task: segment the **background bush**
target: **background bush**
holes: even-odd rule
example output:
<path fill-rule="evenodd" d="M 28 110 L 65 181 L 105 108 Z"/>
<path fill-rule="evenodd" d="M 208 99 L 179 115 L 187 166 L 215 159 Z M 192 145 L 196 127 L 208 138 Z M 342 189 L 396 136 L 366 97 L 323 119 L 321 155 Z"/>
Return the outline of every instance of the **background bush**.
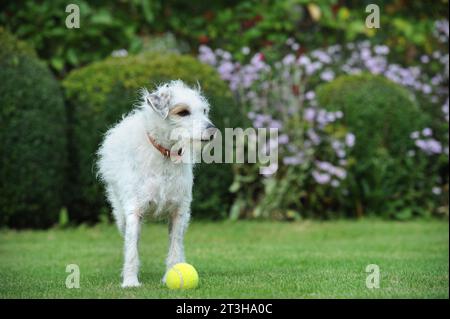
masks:
<path fill-rule="evenodd" d="M 320 87 L 317 92 L 319 104 L 331 111 L 341 110 L 344 114 L 343 120 L 345 125 L 356 135 L 356 143 L 351 152 L 352 162 L 348 178 L 349 194 L 347 202 L 348 207 L 360 215 L 367 213 L 377 213 L 394 214 L 400 217 L 404 215 L 411 215 L 416 212 L 402 210 L 423 206 L 413 202 L 415 197 L 411 190 L 424 190 L 416 183 L 422 183 L 426 175 L 418 176 L 414 172 L 417 168 L 407 155 L 414 145 L 414 141 L 410 138 L 411 132 L 420 130 L 428 124 L 428 118 L 420 109 L 409 91 L 381 76 L 364 74 L 351 76 L 342 76 L 331 82 Z M 427 171 L 422 170 L 422 175 Z M 430 190 L 432 186 L 428 185 Z"/>
<path fill-rule="evenodd" d="M 293 38 L 302 45 L 296 49 L 300 53 L 322 46 L 370 38 L 375 43 L 384 43 L 394 48 L 400 59 L 412 62 L 423 52 L 431 53 L 433 49 L 431 36 L 434 21 L 448 15 L 448 1 L 438 0 L 431 2 L 388 0 L 376 1 L 382 11 L 381 24 L 386 32 L 380 32 L 365 27 L 367 1 L 337 0 L 308 1 L 304 0 L 225 0 L 211 2 L 174 0 L 145 0 L 99 1 L 75 0 L 71 2 L 80 6 L 82 28 L 74 30 L 65 29 L 65 24 L 67 0 L 40 1 L 10 1 L 0 2 L 0 24 L 5 25 L 19 37 L 33 44 L 42 58 L 59 74 L 65 74 L 67 70 L 107 57 L 113 50 L 124 49 L 137 54 L 149 37 L 168 32 L 189 45 L 191 51 L 195 51 L 200 44 L 207 44 L 213 47 L 226 49 L 239 59 L 246 58 L 241 52 L 242 47 L 262 52 L 272 61 L 280 58 L 287 38 Z"/>
<path fill-rule="evenodd" d="M 70 111 L 69 116 L 72 123 L 70 152 L 70 176 L 71 186 L 69 206 L 69 213 L 72 220 L 97 220 L 99 212 L 106 209 L 103 190 L 95 175 L 95 154 L 103 135 L 111 125 L 117 122 L 123 114 L 131 110 L 134 102 L 136 102 L 138 89 L 145 86 L 149 89 L 162 82 L 178 78 L 193 86 L 199 81 L 212 106 L 212 121 L 220 128 L 238 126 L 240 116 L 226 85 L 212 68 L 202 64 L 192 57 L 166 53 L 150 53 L 145 55 L 122 58 L 111 58 L 72 72 L 63 82 Z M 193 215 L 200 216 L 221 217 L 227 212 L 231 201 L 228 189 L 233 177 L 230 165 L 220 164 L 198 165 L 195 169 L 196 177 L 192 209 Z"/>
<path fill-rule="evenodd" d="M 354 155 L 362 159 L 370 158 L 381 151 L 386 151 L 393 156 L 403 156 L 412 144 L 410 133 L 423 127 L 425 123 L 423 113 L 419 108 L 412 94 L 407 90 L 383 77 L 368 74 L 350 76 L 342 76 L 319 88 L 317 93 L 319 104 L 331 111 L 336 111 L 340 110 L 344 112 L 343 122 L 356 134 L 357 142 L 353 150 Z"/>
<path fill-rule="evenodd" d="M 46 227 L 57 221 L 62 204 L 62 192 L 65 178 L 64 171 L 66 163 L 66 120 L 63 99 L 58 83 L 53 77 L 46 65 L 38 60 L 33 50 L 0 28 L 0 148 L 0 226 L 5 225 L 16 227 Z"/>
<path fill-rule="evenodd" d="M 218 169 L 210 165 L 197 169 L 205 178 L 197 179 L 193 214 L 215 216 L 225 214 L 231 201 L 230 218 L 268 218 L 293 219 L 305 217 L 332 218 L 343 216 L 359 216 L 370 213 L 404 219 L 418 215 L 434 214 L 448 217 L 449 166 L 448 37 L 448 0 L 425 3 L 390 0 L 378 1 L 382 29 L 365 28 L 367 2 L 348 0 L 307 1 L 303 0 L 262 0 L 199 2 L 148 0 L 98 1 L 74 0 L 80 6 L 81 29 L 65 28 L 66 1 L 1 1 L 0 6 L 0 25 L 34 46 L 38 55 L 62 81 L 72 69 L 89 66 L 73 72 L 65 81 L 67 97 L 70 163 L 65 186 L 59 182 L 59 188 L 67 189 L 65 201 L 71 208 L 71 217 L 80 222 L 97 219 L 100 212 L 106 210 L 103 193 L 94 178 L 95 151 L 104 131 L 132 107 L 138 87 L 180 77 L 190 82 L 216 79 L 205 85 L 215 105 L 232 105 L 224 84 L 190 58 L 171 55 L 173 63 L 163 56 L 168 52 L 197 54 L 200 61 L 213 66 L 232 91 L 237 107 L 214 109 L 217 125 L 229 120 L 228 126 L 243 126 L 238 121 L 257 127 L 279 127 L 279 166 L 276 174 L 260 174 L 259 167 L 247 164 Z M 318 87 L 342 75 L 365 73 L 382 75 L 413 93 L 415 101 L 411 102 L 407 93 L 381 79 L 370 79 L 371 87 L 364 81 L 344 85 L 352 88 L 335 95 L 336 102 L 354 105 L 362 102 L 365 109 L 350 112 L 351 127 L 342 123 L 343 113 L 333 100 L 318 100 Z M 409 111 L 400 113 L 398 105 L 417 104 L 420 108 L 417 117 Z M 144 53 L 149 57 L 109 58 Z M 56 146 L 51 159 L 60 157 L 61 153 Z M 15 85 L 6 92 L 22 92 Z M 395 105 L 386 116 L 385 105 Z M 232 199 L 226 187 L 234 181 L 229 190 L 234 194 Z M 366 108 L 369 95 L 373 104 Z M 353 149 L 354 133 L 357 143 Z"/>

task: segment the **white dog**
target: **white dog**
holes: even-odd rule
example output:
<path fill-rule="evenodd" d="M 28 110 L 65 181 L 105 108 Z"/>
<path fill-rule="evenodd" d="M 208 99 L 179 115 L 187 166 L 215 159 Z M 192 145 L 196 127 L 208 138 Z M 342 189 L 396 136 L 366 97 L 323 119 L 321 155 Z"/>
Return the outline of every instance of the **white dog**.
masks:
<path fill-rule="evenodd" d="M 175 264 L 185 261 L 183 239 L 190 217 L 190 206 L 192 198 L 193 175 L 192 164 L 183 161 L 185 150 L 192 141 L 208 141 L 212 139 L 217 130 L 208 119 L 209 105 L 199 89 L 191 89 L 181 81 L 177 80 L 160 86 L 152 93 L 142 89 L 142 101 L 133 111 L 107 132 L 98 152 L 98 162 L 99 174 L 106 186 L 107 197 L 113 209 L 113 214 L 119 229 L 124 236 L 125 245 L 122 287 L 130 287 L 139 286 L 138 275 L 139 262 L 138 247 L 141 220 L 145 212 L 149 212 L 156 216 L 168 215 L 169 221 L 169 250 L 166 262 L 167 270 Z M 181 139 L 173 139 L 174 132 L 182 132 Z"/>

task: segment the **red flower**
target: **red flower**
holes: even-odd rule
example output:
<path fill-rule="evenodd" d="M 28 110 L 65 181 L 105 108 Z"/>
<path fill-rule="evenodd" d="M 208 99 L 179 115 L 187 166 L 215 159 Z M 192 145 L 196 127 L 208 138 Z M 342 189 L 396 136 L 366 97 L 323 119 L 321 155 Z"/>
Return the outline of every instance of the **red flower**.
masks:
<path fill-rule="evenodd" d="M 332 5 L 332 9 L 331 7 L 333 15 L 335 18 L 341 6 L 338 2 L 337 4 Z"/>
<path fill-rule="evenodd" d="M 258 15 L 254 17 L 253 20 L 255 22 L 259 22 L 263 20 L 263 17 L 260 15 Z"/>
<path fill-rule="evenodd" d="M 206 11 L 203 15 L 204 18 L 208 21 L 209 21 L 213 20 L 215 15 L 213 11 L 207 10 L 209 11 Z"/>
<path fill-rule="evenodd" d="M 209 41 L 209 40 L 208 36 L 204 35 L 200 35 L 198 38 L 199 43 L 204 44 L 208 43 Z"/>
<path fill-rule="evenodd" d="M 244 29 L 248 29 L 254 26 L 255 24 L 253 20 L 244 20 L 242 23 L 242 28 Z"/>
<path fill-rule="evenodd" d="M 263 42 L 263 46 L 268 47 L 273 45 L 273 41 L 268 40 L 264 40 Z"/>

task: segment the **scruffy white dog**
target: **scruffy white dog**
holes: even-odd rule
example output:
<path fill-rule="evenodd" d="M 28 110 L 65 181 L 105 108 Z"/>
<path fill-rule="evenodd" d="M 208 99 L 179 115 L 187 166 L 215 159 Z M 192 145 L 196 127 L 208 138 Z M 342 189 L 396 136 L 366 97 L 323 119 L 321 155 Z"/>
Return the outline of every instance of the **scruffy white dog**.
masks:
<path fill-rule="evenodd" d="M 169 250 L 166 262 L 167 270 L 175 264 L 185 261 L 183 239 L 190 217 L 190 206 L 192 198 L 193 177 L 192 164 L 183 160 L 186 148 L 194 141 L 208 141 L 212 139 L 217 130 L 208 119 L 209 105 L 205 97 L 201 94 L 200 89 L 191 89 L 178 79 L 160 86 L 153 92 L 149 93 L 146 89 L 142 89 L 142 101 L 133 111 L 107 132 L 98 152 L 98 161 L 99 175 L 106 186 L 107 197 L 113 209 L 113 214 L 119 229 L 123 235 L 125 243 L 122 287 L 130 287 L 139 286 L 138 275 L 139 262 L 138 245 L 142 217 L 147 212 L 157 216 L 167 215 L 169 220 Z M 174 132 L 177 132 L 178 138 L 174 138 Z"/>

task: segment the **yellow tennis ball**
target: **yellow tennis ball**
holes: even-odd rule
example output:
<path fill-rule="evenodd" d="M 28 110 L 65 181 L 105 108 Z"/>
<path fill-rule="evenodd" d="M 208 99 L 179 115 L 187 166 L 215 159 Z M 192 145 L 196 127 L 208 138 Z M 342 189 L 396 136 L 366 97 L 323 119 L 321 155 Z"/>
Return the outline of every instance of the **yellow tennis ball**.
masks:
<path fill-rule="evenodd" d="M 198 274 L 196 270 L 192 265 L 185 263 L 179 263 L 170 268 L 166 277 L 166 284 L 169 289 L 192 289 L 198 286 L 199 279 Z"/>

